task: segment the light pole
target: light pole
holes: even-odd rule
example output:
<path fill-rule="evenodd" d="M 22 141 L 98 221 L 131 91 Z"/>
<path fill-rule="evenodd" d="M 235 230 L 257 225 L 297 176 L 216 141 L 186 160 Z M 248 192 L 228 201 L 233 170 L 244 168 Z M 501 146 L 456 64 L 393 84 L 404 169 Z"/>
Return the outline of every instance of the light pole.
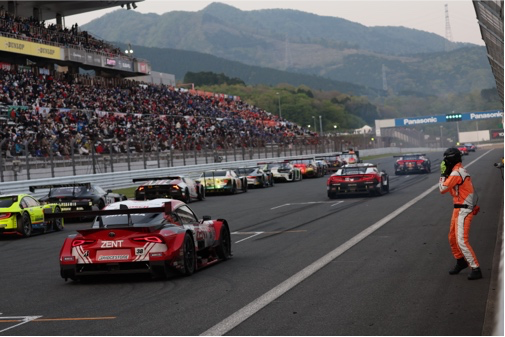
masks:
<path fill-rule="evenodd" d="M 312 117 L 314 124 L 314 131 L 317 132 L 317 126 L 315 125 L 317 125 L 315 120 L 315 116 L 312 116 Z"/>
<path fill-rule="evenodd" d="M 282 119 L 281 106 L 280 95 L 278 91 L 276 94 L 278 98 L 278 106 L 279 114 L 279 118 Z"/>
<path fill-rule="evenodd" d="M 323 116 L 319 115 L 320 128 L 321 138 L 323 135 L 322 120 L 322 117 Z"/>
<path fill-rule="evenodd" d="M 131 47 L 131 44 L 128 44 L 128 49 L 125 50 L 125 54 L 129 55 L 128 54 L 132 55 L 133 53 L 133 51 Z"/>
<path fill-rule="evenodd" d="M 460 139 L 459 136 L 459 131 L 460 133 L 459 126 L 459 121 L 457 121 L 456 125 L 457 123 L 457 143 L 459 144 Z"/>

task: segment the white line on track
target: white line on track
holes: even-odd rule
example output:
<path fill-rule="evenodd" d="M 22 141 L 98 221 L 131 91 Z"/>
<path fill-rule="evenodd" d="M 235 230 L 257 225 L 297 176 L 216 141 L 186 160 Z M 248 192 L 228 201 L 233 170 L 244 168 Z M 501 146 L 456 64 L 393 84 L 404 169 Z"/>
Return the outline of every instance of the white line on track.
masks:
<path fill-rule="evenodd" d="M 241 240 L 235 242 L 235 244 L 247 240 L 263 233 L 265 232 L 254 232 L 254 234 L 248 237 Z M 239 234 L 239 232 L 232 232 L 234 233 L 230 233 L 233 234 Z"/>
<path fill-rule="evenodd" d="M 318 204 L 327 204 L 332 202 L 321 201 L 317 201 L 315 202 L 308 202 L 294 203 L 290 203 L 284 204 L 277 206 L 271 208 L 271 210 L 287 206 L 298 205 Z"/>
<path fill-rule="evenodd" d="M 199 336 L 221 336 L 225 334 L 288 291 L 319 270 L 377 230 L 438 188 L 438 183 L 421 194 L 355 236 L 335 249 L 275 287 L 252 302 L 201 334 Z M 488 151 L 465 166 L 468 167 L 493 150 Z"/>
<path fill-rule="evenodd" d="M 9 327 L 2 330 L 0 330 L 0 333 L 2 333 L 6 331 L 14 328 L 24 324 L 42 317 L 43 316 L 26 316 L 6 317 L 2 317 L 4 316 L 0 317 L 0 320 L 20 320 L 21 322 L 12 326 Z"/>

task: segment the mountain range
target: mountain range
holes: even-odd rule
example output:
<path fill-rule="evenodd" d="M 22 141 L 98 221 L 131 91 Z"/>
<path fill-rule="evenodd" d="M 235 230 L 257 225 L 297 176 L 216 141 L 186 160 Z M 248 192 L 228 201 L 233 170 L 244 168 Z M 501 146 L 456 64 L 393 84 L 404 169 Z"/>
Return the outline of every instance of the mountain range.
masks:
<path fill-rule="evenodd" d="M 131 44 L 135 51 L 135 56 L 150 60 L 153 70 L 175 74 L 178 81 L 182 81 L 186 72 L 210 71 L 223 74 L 232 78 L 239 78 L 249 85 L 256 84 L 276 85 L 280 83 L 303 85 L 322 90 L 337 90 L 347 93 L 361 95 L 380 95 L 389 90 L 398 94 L 437 95 L 468 92 L 494 87 L 495 83 L 488 61 L 485 47 L 464 43 L 453 43 L 435 34 L 403 27 L 368 27 L 340 18 L 322 16 L 289 9 L 272 9 L 245 11 L 220 3 L 214 3 L 197 12 L 174 11 L 163 14 L 143 14 L 133 11 L 117 10 L 92 21 L 81 27 L 96 37 L 123 46 Z"/>

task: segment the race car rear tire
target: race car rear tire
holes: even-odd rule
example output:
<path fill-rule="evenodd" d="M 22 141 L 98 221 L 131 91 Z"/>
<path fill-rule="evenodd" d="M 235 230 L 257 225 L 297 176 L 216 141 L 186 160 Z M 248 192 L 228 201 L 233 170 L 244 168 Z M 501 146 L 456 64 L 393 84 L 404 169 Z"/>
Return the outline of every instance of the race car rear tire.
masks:
<path fill-rule="evenodd" d="M 336 199 L 337 197 L 338 196 L 334 193 L 329 192 L 327 193 L 328 197 L 328 198 L 332 199 Z"/>
<path fill-rule="evenodd" d="M 189 233 L 186 233 L 185 236 L 182 249 L 183 249 L 183 262 L 184 266 L 181 272 L 184 276 L 189 276 L 193 274 L 195 270 L 196 266 L 196 256 L 195 247 L 193 239 Z"/>
<path fill-rule="evenodd" d="M 52 220 L 52 229 L 55 231 L 60 231 L 64 229 L 63 224 L 63 219 L 61 218 L 56 218 Z M 61 213 L 61 209 L 58 207 L 56 207 L 53 213 Z"/>
<path fill-rule="evenodd" d="M 262 177 L 261 183 L 261 187 L 264 188 L 268 187 L 268 185 L 267 181 L 263 178 Z"/>
<path fill-rule="evenodd" d="M 203 186 L 199 186 L 201 187 L 198 190 L 198 200 L 201 201 L 205 199 L 205 188 Z"/>
<path fill-rule="evenodd" d="M 382 177 L 379 185 L 379 187 L 374 190 L 374 194 L 377 196 L 379 196 L 383 195 L 383 184 Z"/>
<path fill-rule="evenodd" d="M 26 212 L 17 217 L 17 229 L 20 234 L 24 237 L 28 237 L 31 236 L 32 232 L 32 225 L 31 220 L 29 214 Z"/>
<path fill-rule="evenodd" d="M 188 204 L 191 202 L 191 197 L 188 189 L 186 187 L 185 192 L 185 196 L 184 201 L 187 205 Z"/>
<path fill-rule="evenodd" d="M 101 199 L 99 200 L 97 205 L 99 210 L 102 210 L 105 206 L 105 202 Z"/>
<path fill-rule="evenodd" d="M 224 225 L 221 229 L 220 237 L 221 237 L 220 243 L 216 250 L 216 252 L 219 258 L 224 261 L 229 259 L 231 256 L 231 238 L 228 226 Z"/>

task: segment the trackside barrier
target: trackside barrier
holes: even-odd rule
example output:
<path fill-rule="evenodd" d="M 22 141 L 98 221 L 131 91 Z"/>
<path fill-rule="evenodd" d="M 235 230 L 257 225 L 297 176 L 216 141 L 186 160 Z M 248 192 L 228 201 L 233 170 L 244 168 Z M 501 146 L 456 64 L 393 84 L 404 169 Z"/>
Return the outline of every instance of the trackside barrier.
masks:
<path fill-rule="evenodd" d="M 152 176 L 153 177 L 175 175 L 180 175 L 193 176 L 207 170 L 231 167 L 236 167 L 252 165 L 257 165 L 258 162 L 279 161 L 290 159 L 304 158 L 314 156 L 332 154 L 330 153 L 321 153 L 318 154 L 268 158 L 240 161 L 233 161 L 217 163 L 181 166 L 118 172 L 82 175 L 52 178 L 36 179 L 0 183 L 0 194 L 11 194 L 28 193 L 37 198 L 41 197 L 47 194 L 47 190 L 37 190 L 33 193 L 29 193 L 29 186 L 56 184 L 62 184 L 81 183 L 88 182 L 96 184 L 104 189 L 119 189 L 134 186 L 132 179 Z M 423 152 L 442 151 L 442 149 L 424 148 L 404 148 L 393 147 L 389 148 L 369 149 L 360 150 L 360 157 L 395 153 Z"/>

